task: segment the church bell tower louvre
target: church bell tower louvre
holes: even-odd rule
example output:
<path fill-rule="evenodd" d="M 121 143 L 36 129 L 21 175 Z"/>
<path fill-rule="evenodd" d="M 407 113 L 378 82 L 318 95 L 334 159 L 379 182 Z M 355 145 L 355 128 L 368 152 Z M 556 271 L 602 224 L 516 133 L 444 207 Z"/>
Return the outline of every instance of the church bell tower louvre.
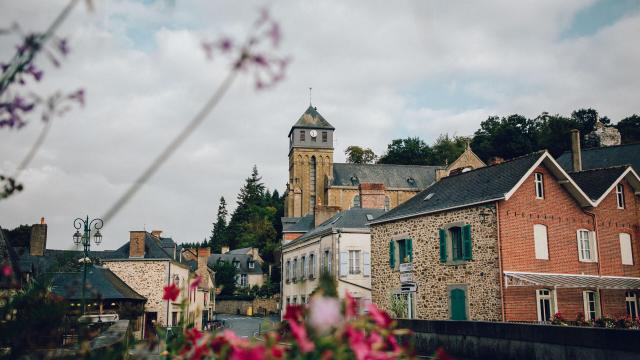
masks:
<path fill-rule="evenodd" d="M 323 118 L 314 106 L 310 105 L 298 120 L 292 127 L 289 133 L 289 175 L 285 203 L 285 217 L 298 217 L 313 213 L 316 204 L 327 205 L 325 186 L 327 181 L 333 177 L 333 133 L 335 129 L 330 123 Z"/>

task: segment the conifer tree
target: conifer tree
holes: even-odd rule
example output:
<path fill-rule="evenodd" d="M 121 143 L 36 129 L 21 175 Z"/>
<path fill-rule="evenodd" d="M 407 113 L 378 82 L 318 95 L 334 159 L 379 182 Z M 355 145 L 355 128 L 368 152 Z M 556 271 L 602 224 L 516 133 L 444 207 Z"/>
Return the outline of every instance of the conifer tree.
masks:
<path fill-rule="evenodd" d="M 226 202 L 225 197 L 221 196 L 217 213 L 216 221 L 213 223 L 213 227 L 209 241 L 209 245 L 211 248 L 213 253 L 220 253 L 222 245 L 227 245 L 226 233 L 227 229 L 227 220 L 228 212 L 226 208 Z"/>

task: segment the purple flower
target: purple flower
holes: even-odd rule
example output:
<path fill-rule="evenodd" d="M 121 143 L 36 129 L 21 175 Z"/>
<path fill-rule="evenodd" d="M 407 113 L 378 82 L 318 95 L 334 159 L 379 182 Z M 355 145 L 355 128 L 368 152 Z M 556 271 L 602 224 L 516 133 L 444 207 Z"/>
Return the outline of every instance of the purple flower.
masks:
<path fill-rule="evenodd" d="M 281 33 L 280 28 L 278 23 L 274 21 L 274 22 L 271 23 L 271 28 L 268 30 L 267 35 L 271 40 L 273 45 L 273 47 L 278 47 L 279 44 L 281 39 Z"/>
<path fill-rule="evenodd" d="M 60 39 L 57 43 L 57 47 L 61 54 L 63 55 L 67 55 L 70 51 L 67 40 L 67 39 L 62 38 L 64 39 Z"/>
<path fill-rule="evenodd" d="M 36 81 L 40 81 L 43 75 L 43 71 L 37 69 L 33 64 L 29 64 L 29 65 L 25 70 L 25 71 L 33 76 Z"/>
<path fill-rule="evenodd" d="M 202 42 L 202 47 L 204 51 L 207 58 L 207 59 L 211 59 L 212 58 L 213 50 L 213 46 L 211 43 L 207 42 Z"/>
<path fill-rule="evenodd" d="M 219 46 L 220 50 L 223 52 L 227 52 L 231 50 L 233 46 L 232 43 L 231 39 L 227 38 L 224 38 L 220 41 Z"/>

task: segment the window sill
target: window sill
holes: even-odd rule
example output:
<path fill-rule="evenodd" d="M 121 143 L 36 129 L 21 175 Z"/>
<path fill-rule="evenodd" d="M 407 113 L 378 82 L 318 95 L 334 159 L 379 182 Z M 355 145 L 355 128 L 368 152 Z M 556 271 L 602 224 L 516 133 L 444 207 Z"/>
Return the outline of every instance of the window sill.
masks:
<path fill-rule="evenodd" d="M 472 262 L 472 260 L 449 260 L 441 264 L 448 266 L 457 266 L 466 264 Z"/>
<path fill-rule="evenodd" d="M 586 263 L 596 263 L 599 261 L 595 260 L 589 260 L 579 259 L 579 262 Z"/>

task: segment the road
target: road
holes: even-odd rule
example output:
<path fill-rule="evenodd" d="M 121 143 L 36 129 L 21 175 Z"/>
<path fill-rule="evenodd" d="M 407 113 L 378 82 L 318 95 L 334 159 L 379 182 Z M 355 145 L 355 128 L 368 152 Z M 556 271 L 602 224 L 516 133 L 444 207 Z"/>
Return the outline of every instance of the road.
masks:
<path fill-rule="evenodd" d="M 249 317 L 237 315 L 217 314 L 216 319 L 225 321 L 227 325 L 227 328 L 233 330 L 238 336 L 242 337 L 246 337 L 250 338 L 254 336 L 265 321 L 269 321 L 272 323 L 279 321 L 279 316 L 265 318 L 261 317 Z"/>

